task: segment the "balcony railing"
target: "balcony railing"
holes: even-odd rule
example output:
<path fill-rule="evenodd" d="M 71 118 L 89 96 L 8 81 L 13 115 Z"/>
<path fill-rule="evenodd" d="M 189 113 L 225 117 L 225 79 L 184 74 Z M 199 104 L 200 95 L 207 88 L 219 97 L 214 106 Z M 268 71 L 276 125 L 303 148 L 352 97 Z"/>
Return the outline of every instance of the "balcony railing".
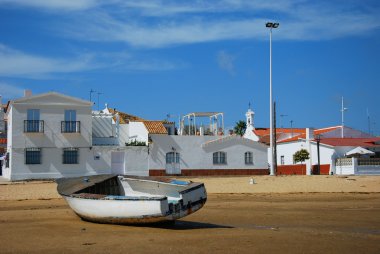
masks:
<path fill-rule="evenodd" d="M 44 133 L 44 121 L 42 120 L 24 120 L 24 133 Z"/>
<path fill-rule="evenodd" d="M 62 121 L 61 124 L 61 133 L 80 133 L 80 121 Z"/>

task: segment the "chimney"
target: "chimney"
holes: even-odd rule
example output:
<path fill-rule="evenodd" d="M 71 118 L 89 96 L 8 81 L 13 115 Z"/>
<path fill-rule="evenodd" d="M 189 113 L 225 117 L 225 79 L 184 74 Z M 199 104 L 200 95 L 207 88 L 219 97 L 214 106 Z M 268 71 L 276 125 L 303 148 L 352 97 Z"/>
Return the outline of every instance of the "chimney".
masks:
<path fill-rule="evenodd" d="M 312 128 L 306 128 L 306 140 L 310 140 L 314 139 L 314 129 Z"/>
<path fill-rule="evenodd" d="M 24 90 L 24 97 L 31 97 L 32 95 L 32 91 L 27 89 L 28 90 Z"/>

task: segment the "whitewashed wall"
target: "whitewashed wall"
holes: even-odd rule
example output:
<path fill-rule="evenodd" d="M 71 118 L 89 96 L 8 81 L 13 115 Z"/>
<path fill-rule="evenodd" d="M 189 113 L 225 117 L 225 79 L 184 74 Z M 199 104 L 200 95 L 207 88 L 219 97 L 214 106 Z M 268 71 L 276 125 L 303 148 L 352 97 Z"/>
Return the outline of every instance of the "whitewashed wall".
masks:
<path fill-rule="evenodd" d="M 129 137 L 130 141 L 136 140 L 142 142 L 148 142 L 148 132 L 145 126 L 142 122 L 129 122 Z"/>
<path fill-rule="evenodd" d="M 54 178 L 78 176 L 82 175 L 105 174 L 110 173 L 110 154 L 107 148 L 103 147 L 99 149 L 95 149 L 83 148 L 79 149 L 79 164 L 62 164 L 62 158 L 63 150 L 59 148 L 42 148 L 41 164 L 33 165 L 26 165 L 25 160 L 24 149 L 17 148 L 12 150 L 12 173 L 9 180 L 36 179 L 41 179 Z M 95 159 L 95 156 L 99 156 L 99 160 Z"/>
<path fill-rule="evenodd" d="M 244 144 L 234 141 L 215 144 L 202 148 L 203 143 L 220 138 L 213 136 L 179 136 L 157 135 L 151 135 L 153 142 L 150 153 L 149 166 L 150 169 L 165 169 L 166 165 L 166 153 L 171 152 L 173 147 L 180 155 L 180 165 L 181 169 L 268 169 L 267 158 L 267 146 L 257 142 L 253 142 L 249 144 Z M 227 153 L 227 163 L 224 165 L 213 165 L 213 152 L 222 151 Z M 244 153 L 248 151 L 253 152 L 253 165 L 245 165 Z"/>
<path fill-rule="evenodd" d="M 149 174 L 149 166 L 148 151 L 148 147 L 142 146 L 131 146 L 125 148 L 125 174 L 127 175 L 131 175 L 148 176 Z"/>

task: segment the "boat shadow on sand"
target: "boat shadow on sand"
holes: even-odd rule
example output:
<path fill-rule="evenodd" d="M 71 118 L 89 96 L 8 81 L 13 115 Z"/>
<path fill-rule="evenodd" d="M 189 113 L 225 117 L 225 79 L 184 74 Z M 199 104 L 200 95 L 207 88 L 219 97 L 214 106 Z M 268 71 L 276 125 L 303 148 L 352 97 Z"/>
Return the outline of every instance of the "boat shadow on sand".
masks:
<path fill-rule="evenodd" d="M 220 225 L 216 224 L 199 222 L 189 221 L 184 221 L 179 220 L 175 221 L 171 221 L 158 223 L 147 224 L 141 225 L 131 225 L 129 226 L 144 227 L 159 228 L 173 230 L 186 230 L 201 229 L 205 229 L 226 228 L 233 228 L 235 227 L 224 225 Z"/>

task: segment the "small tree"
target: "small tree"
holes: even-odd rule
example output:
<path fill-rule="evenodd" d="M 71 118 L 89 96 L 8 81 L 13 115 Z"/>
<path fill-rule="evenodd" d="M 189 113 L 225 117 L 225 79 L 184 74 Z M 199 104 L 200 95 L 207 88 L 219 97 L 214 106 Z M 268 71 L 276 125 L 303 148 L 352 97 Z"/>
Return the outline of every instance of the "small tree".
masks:
<path fill-rule="evenodd" d="M 309 153 L 306 149 L 302 149 L 298 151 L 293 155 L 293 159 L 295 163 L 301 162 L 302 164 L 305 160 L 309 159 Z"/>
<path fill-rule="evenodd" d="M 243 136 L 245 132 L 246 128 L 246 124 L 245 121 L 239 120 L 241 121 L 236 122 L 236 124 L 234 128 L 234 132 L 238 135 Z"/>

